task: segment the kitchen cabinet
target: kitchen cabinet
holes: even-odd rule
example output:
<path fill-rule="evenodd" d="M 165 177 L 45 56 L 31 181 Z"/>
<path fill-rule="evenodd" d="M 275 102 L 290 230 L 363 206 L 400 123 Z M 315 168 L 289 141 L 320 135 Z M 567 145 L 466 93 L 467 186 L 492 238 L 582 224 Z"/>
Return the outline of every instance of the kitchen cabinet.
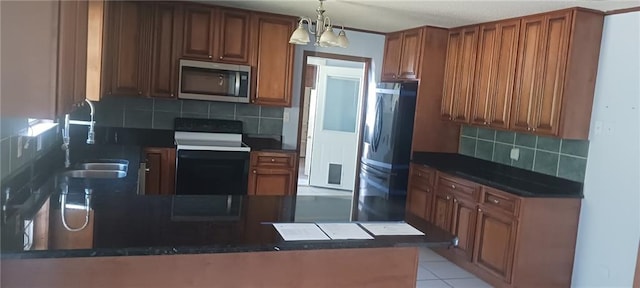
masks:
<path fill-rule="evenodd" d="M 446 58 L 445 75 L 441 108 L 441 116 L 445 119 L 463 123 L 468 123 L 469 119 L 476 60 L 478 35 L 479 30 L 478 26 L 471 26 L 469 27 L 455 29 L 450 31 Z"/>
<path fill-rule="evenodd" d="M 479 25 L 479 39 L 475 78 L 473 87 L 470 123 L 495 128 L 508 129 L 515 76 L 515 72 L 520 25 L 520 19 L 516 19 Z"/>
<path fill-rule="evenodd" d="M 218 60 L 220 61 L 249 65 L 250 49 L 250 34 L 249 30 L 250 26 L 250 13 L 242 10 L 222 8 L 224 9 L 220 9 L 219 18 L 220 22 L 219 29 L 220 40 L 218 42 Z"/>
<path fill-rule="evenodd" d="M 471 272 L 496 287 L 565 287 L 570 285 L 574 256 L 581 199 L 567 198 L 522 197 L 437 171 L 433 223 L 458 237 L 458 246 L 450 249 L 435 249 L 435 251 L 461 267 Z"/>
<path fill-rule="evenodd" d="M 382 81 L 391 81 L 407 79 L 419 79 L 419 71 L 420 71 L 423 42 L 423 38 L 424 28 L 416 28 L 414 29 L 392 33 L 386 35 L 384 56 L 382 70 Z"/>
<path fill-rule="evenodd" d="M 179 40 L 181 36 L 183 23 L 182 18 L 182 6 L 174 4 L 155 3 L 152 9 L 153 17 L 151 57 L 150 73 L 150 78 L 149 97 L 175 98 L 177 96 L 178 68 L 179 54 L 180 48 Z"/>
<path fill-rule="evenodd" d="M 213 60 L 216 53 L 215 49 L 216 37 L 216 24 L 219 10 L 215 7 L 200 5 L 187 5 L 184 10 L 184 32 L 182 56 L 186 58 L 209 60 Z"/>
<path fill-rule="evenodd" d="M 433 183 L 435 179 L 435 170 L 412 164 L 410 167 L 409 181 L 407 199 L 407 210 L 412 213 L 426 220 L 430 220 L 433 210 L 434 193 L 433 192 Z"/>
<path fill-rule="evenodd" d="M 294 45 L 288 43 L 290 37 L 297 22 L 297 18 L 260 13 L 252 13 L 252 42 L 255 48 L 254 50 L 252 63 L 253 69 L 253 81 L 255 89 L 252 90 L 252 103 L 261 105 L 282 106 L 290 107 L 291 103 L 293 68 L 293 63 Z"/>
<path fill-rule="evenodd" d="M 473 256 L 473 262 L 481 268 L 493 274 L 505 282 L 511 281 L 511 272 L 515 251 L 515 240 L 517 228 L 517 220 L 512 216 L 506 216 L 502 213 L 496 212 L 496 209 L 486 208 L 478 208 L 477 217 L 477 226 L 475 248 Z"/>
<path fill-rule="evenodd" d="M 255 151 L 251 153 L 248 194 L 251 195 L 263 195 L 267 196 L 272 195 L 293 195 L 295 190 L 295 186 L 297 182 L 295 171 L 296 167 L 296 152 L 265 152 Z"/>
<path fill-rule="evenodd" d="M 2 103 L 1 114 L 5 117 L 35 118 L 54 119 L 72 111 L 75 105 L 84 101 L 86 93 L 86 76 L 87 66 L 93 65 L 87 59 L 88 24 L 89 1 L 15 1 L 2 3 L 1 15 L 3 27 L 12 27 L 16 29 L 2 29 Z"/>
<path fill-rule="evenodd" d="M 141 167 L 144 171 L 144 185 L 142 185 L 144 189 L 144 195 L 173 195 L 175 191 L 176 159 L 176 153 L 175 148 L 168 148 L 146 147 L 143 152 L 145 166 Z"/>

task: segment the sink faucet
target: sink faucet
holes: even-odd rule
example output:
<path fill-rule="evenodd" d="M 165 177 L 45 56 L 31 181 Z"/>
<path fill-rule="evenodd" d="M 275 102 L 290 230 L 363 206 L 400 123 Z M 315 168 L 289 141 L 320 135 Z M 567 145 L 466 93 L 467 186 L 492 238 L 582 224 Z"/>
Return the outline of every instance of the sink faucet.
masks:
<path fill-rule="evenodd" d="M 70 125 L 80 125 L 89 126 L 89 129 L 86 142 L 88 144 L 95 144 L 95 136 L 94 125 L 95 127 L 94 115 L 95 109 L 93 103 L 89 100 L 85 98 L 85 102 L 87 102 L 90 108 L 90 121 L 86 121 L 70 120 L 70 115 L 65 113 L 64 126 L 62 133 L 63 143 L 62 148 L 65 152 L 65 168 L 69 168 L 70 164 L 69 150 L 70 138 L 69 131 Z"/>

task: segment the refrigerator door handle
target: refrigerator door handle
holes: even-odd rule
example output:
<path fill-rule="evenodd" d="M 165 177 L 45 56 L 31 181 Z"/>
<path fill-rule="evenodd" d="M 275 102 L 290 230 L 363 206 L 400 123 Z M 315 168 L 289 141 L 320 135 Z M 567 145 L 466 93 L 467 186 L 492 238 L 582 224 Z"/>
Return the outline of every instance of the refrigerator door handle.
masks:
<path fill-rule="evenodd" d="M 372 148 L 373 152 L 376 152 L 379 146 L 382 131 L 381 127 L 383 123 L 382 122 L 382 101 L 383 101 L 382 97 L 378 96 L 376 103 L 375 118 L 376 116 L 374 127 L 373 135 Z"/>

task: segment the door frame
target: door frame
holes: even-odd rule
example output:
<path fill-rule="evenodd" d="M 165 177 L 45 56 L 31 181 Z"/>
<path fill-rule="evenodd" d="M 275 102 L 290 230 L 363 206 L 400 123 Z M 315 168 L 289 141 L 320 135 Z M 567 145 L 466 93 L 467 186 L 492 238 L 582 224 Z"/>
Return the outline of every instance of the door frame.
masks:
<path fill-rule="evenodd" d="M 302 77 L 300 83 L 300 102 L 298 107 L 300 112 L 298 116 L 298 126 L 296 148 L 297 163 L 299 163 L 300 157 L 300 151 L 303 114 L 304 100 L 305 85 L 307 60 L 309 56 L 337 60 L 343 60 L 364 63 L 364 72 L 363 87 L 364 87 L 360 113 L 361 112 L 357 151 L 356 172 L 356 176 L 354 188 L 352 195 L 352 218 L 356 216 L 359 196 L 359 172 L 361 168 L 360 161 L 362 154 L 362 141 L 363 137 L 366 113 L 366 102 L 369 92 L 369 79 L 373 78 L 371 67 L 372 58 L 354 56 L 328 53 L 304 50 L 303 54 L 302 73 Z M 295 167 L 295 195 L 297 195 L 297 183 L 299 175 L 299 167 Z"/>

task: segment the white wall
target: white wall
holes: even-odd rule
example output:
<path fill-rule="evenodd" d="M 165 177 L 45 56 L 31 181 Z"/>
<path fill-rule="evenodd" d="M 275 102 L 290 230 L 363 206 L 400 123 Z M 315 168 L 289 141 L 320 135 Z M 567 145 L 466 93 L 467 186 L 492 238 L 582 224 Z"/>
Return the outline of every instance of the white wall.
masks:
<path fill-rule="evenodd" d="M 385 38 L 384 35 L 351 31 L 346 30 L 347 36 L 350 42 L 349 48 L 329 48 L 317 47 L 311 42 L 307 46 L 296 45 L 294 60 L 294 69 L 292 97 L 292 108 L 285 108 L 284 113 L 288 113 L 290 119 L 285 119 L 283 126 L 283 142 L 291 147 L 295 147 L 297 143 L 298 120 L 300 100 L 300 88 L 302 77 L 303 54 L 305 50 L 327 53 L 363 57 L 372 58 L 372 69 L 376 82 L 379 82 L 381 70 Z M 313 41 L 313 36 L 310 41 Z"/>
<path fill-rule="evenodd" d="M 632 287 L 640 233 L 640 117 L 638 112 L 640 101 L 640 12 L 609 15 L 605 19 L 590 134 L 590 144 L 584 186 L 584 198 L 581 211 L 572 285 L 576 287 Z"/>

